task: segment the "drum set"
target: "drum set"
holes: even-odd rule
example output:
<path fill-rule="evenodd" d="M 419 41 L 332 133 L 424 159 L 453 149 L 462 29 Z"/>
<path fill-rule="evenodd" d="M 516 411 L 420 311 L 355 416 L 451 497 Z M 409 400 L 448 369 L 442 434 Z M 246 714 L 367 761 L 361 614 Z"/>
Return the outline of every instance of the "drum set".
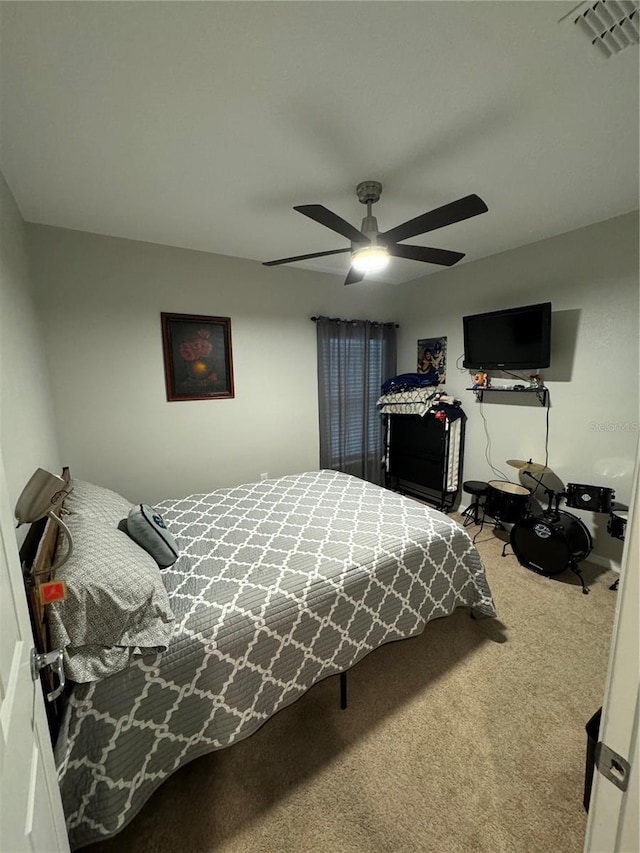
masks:
<path fill-rule="evenodd" d="M 504 545 L 502 555 L 506 557 L 506 549 L 510 544 L 520 564 L 546 576 L 554 576 L 568 569 L 579 577 L 584 595 L 589 593 L 578 565 L 592 552 L 593 542 L 589 530 L 579 517 L 558 507 L 563 498 L 569 508 L 610 514 L 606 530 L 612 537 L 624 540 L 628 507 L 614 501 L 615 493 L 611 488 L 569 482 L 563 492 L 546 488 L 539 476 L 552 472 L 549 467 L 536 462 L 513 459 L 506 462 L 536 482 L 536 487 L 529 489 L 519 484 L 501 480 L 489 481 L 481 521 L 481 531 L 487 516 L 494 521 L 494 529 L 505 529 L 504 524 L 512 524 L 508 543 Z M 548 498 L 547 508 L 534 513 L 531 501 L 533 491 L 540 485 Z"/>

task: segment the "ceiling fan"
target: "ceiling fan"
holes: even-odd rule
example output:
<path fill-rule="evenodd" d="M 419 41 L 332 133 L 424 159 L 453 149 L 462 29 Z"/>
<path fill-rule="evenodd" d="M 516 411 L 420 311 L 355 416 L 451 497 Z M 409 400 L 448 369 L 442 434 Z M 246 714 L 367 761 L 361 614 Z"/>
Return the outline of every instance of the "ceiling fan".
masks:
<path fill-rule="evenodd" d="M 440 228 L 486 212 L 488 208 L 484 201 L 474 193 L 413 218 L 385 232 L 379 232 L 376 218 L 371 211 L 372 205 L 379 200 L 382 190 L 382 184 L 376 181 L 362 181 L 355 189 L 360 202 L 367 205 L 367 213 L 359 230 L 323 205 L 316 204 L 295 206 L 295 210 L 343 236 L 351 241 L 352 246 L 264 262 L 264 266 L 274 266 L 314 258 L 349 252 L 352 257 L 352 265 L 343 284 L 347 285 L 361 281 L 367 273 L 379 270 L 386 266 L 390 257 L 397 257 L 446 266 L 452 266 L 464 257 L 464 253 L 429 247 L 401 244 L 402 240 Z"/>

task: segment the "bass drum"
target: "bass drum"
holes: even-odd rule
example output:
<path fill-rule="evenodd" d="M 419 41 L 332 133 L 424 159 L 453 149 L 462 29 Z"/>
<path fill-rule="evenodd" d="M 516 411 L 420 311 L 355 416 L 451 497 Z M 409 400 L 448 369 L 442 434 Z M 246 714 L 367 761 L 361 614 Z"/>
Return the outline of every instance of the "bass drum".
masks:
<path fill-rule="evenodd" d="M 577 563 L 586 558 L 593 548 L 592 539 L 588 529 L 580 519 L 569 513 L 560 510 L 556 513 L 545 513 L 520 520 L 513 526 L 510 536 L 510 543 L 517 558 L 522 565 L 548 576 L 559 574 L 569 567 L 570 563 Z"/>

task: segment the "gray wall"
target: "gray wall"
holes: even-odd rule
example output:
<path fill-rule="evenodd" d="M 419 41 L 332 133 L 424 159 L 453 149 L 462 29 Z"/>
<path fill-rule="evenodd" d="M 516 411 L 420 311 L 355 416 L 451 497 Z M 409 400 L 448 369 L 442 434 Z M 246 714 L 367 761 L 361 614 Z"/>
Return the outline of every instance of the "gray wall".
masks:
<path fill-rule="evenodd" d="M 291 268 L 268 269 L 249 261 L 40 226 L 27 226 L 30 255 L 39 304 L 46 315 L 43 328 L 50 368 L 62 458 L 76 475 L 118 489 L 133 500 L 149 501 L 254 480 L 265 470 L 271 477 L 318 467 L 318 443 L 315 329 L 308 317 L 318 313 L 400 321 L 398 372 L 415 371 L 417 338 L 447 335 L 449 350 L 447 388 L 462 400 L 468 420 L 464 478 L 488 480 L 502 477 L 485 460 L 488 452 L 495 468 L 515 480 L 518 472 L 504 463 L 512 457 L 545 461 L 545 410 L 533 399 L 487 397 L 481 407 L 468 390 L 469 372 L 456 370 L 456 356 L 462 356 L 462 315 L 548 300 L 553 303 L 553 366 L 542 374 L 551 392 L 549 462 L 560 481 L 612 486 L 620 501 L 628 501 L 637 440 L 638 403 L 638 214 L 632 214 L 396 286 L 365 284 L 345 288 L 337 278 Z M 235 400 L 165 402 L 160 311 L 231 316 L 236 387 Z M 619 561 L 622 544 L 606 535 L 606 516 L 578 512 L 596 536 L 596 552 L 605 560 Z"/>
<path fill-rule="evenodd" d="M 397 313 L 394 286 L 346 286 L 334 276 L 286 268 L 265 268 L 257 262 L 41 226 L 28 226 L 29 242 L 39 302 L 46 318 L 43 329 L 52 370 L 57 423 L 63 460 L 75 475 L 117 489 L 132 500 L 149 502 L 259 479 L 263 471 L 272 477 L 318 468 L 318 424 L 315 326 L 309 317 L 320 314 L 392 321 Z M 231 317 L 236 398 L 186 402 L 166 402 L 160 320 L 161 311 Z"/>
<path fill-rule="evenodd" d="M 447 389 L 461 399 L 468 415 L 464 478 L 481 480 L 500 479 L 487 462 L 487 454 L 495 467 L 516 481 L 518 472 L 504 463 L 510 457 L 545 462 L 545 410 L 531 397 L 486 395 L 481 406 L 467 389 L 472 384 L 470 371 L 456 369 L 456 358 L 463 362 L 463 315 L 546 301 L 552 301 L 552 367 L 540 371 L 552 395 L 549 416 L 549 464 L 561 481 L 614 487 L 617 499 L 628 503 L 637 448 L 639 415 L 638 214 L 633 213 L 429 276 L 403 286 L 399 370 L 415 370 L 418 338 L 448 336 Z M 619 562 L 622 544 L 606 535 L 607 515 L 576 512 L 596 535 L 596 553 Z M 496 373 L 495 384 L 512 384 L 518 380 Z M 549 476 L 549 484 L 563 485 Z"/>
<path fill-rule="evenodd" d="M 60 463 L 52 411 L 48 367 L 44 352 L 42 331 L 32 295 L 25 242 L 25 227 L 12 195 L 0 172 L 0 445 L 7 483 L 7 491 L 12 508 L 26 482 L 38 466 L 59 473 Z"/>

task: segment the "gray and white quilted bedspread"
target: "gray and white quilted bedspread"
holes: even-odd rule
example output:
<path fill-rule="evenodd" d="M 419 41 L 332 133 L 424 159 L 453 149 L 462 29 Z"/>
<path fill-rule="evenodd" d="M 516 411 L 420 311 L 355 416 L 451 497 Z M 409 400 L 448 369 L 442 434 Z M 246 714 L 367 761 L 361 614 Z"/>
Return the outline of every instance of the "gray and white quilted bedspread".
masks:
<path fill-rule="evenodd" d="M 318 680 L 347 669 L 381 644 L 419 634 L 430 620 L 450 614 L 461 605 L 489 617 L 496 614 L 481 560 L 465 531 L 445 515 L 408 498 L 341 473 L 320 470 L 158 504 L 182 551 L 179 561 L 163 574 L 176 620 L 173 638 L 166 652 L 137 660 L 127 669 L 101 681 L 75 686 L 67 706 L 55 752 L 71 845 L 75 848 L 116 833 L 133 817 L 165 778 L 194 757 L 228 746 L 252 734 L 277 711 L 296 700 Z"/>

